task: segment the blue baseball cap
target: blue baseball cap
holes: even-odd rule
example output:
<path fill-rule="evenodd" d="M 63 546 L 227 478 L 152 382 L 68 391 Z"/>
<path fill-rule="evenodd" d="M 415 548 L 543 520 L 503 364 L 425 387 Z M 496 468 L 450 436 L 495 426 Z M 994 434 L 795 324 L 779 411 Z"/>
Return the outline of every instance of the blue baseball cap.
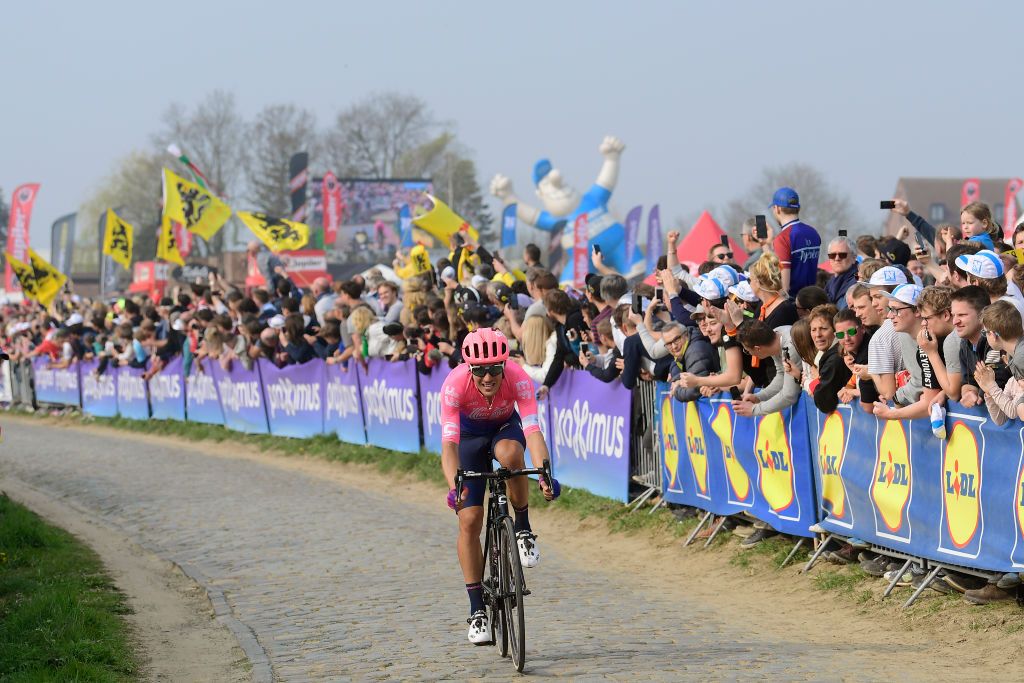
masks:
<path fill-rule="evenodd" d="M 770 206 L 775 206 L 783 208 L 793 208 L 800 209 L 799 197 L 797 193 L 794 189 L 787 187 L 782 187 L 775 192 Z"/>
<path fill-rule="evenodd" d="M 535 185 L 538 185 L 541 180 L 552 171 L 553 167 L 549 159 L 541 159 L 536 162 L 533 171 L 533 178 Z"/>

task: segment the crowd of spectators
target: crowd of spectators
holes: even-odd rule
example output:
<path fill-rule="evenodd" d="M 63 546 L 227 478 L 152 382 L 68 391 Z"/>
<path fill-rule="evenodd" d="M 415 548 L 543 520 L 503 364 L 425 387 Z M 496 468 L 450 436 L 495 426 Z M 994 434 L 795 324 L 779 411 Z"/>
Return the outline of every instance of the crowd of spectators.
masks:
<path fill-rule="evenodd" d="M 969 407 L 983 404 L 996 423 L 1024 418 L 1024 268 L 1017 259 L 1024 245 L 1024 224 L 1015 228 L 1008 244 L 986 205 L 976 202 L 963 207 L 960 226 L 932 226 L 899 199 L 892 210 L 907 220 L 893 237 L 840 236 L 823 247 L 817 229 L 800 221 L 800 198 L 793 189 L 781 188 L 771 200 L 775 229 L 752 219 L 741 225 L 740 236 L 751 257 L 739 265 L 728 247 L 716 244 L 694 273 L 677 259 L 678 232 L 669 232 L 656 272 L 637 284 L 604 265 L 600 251 L 591 254 L 597 271 L 588 275 L 582 290 L 561 286 L 553 272 L 540 266 L 541 250 L 529 244 L 519 258 L 500 256 L 457 235 L 447 256 L 426 267 L 400 252 L 392 268 L 379 268 L 332 285 L 325 277 L 300 288 L 274 257 L 261 253 L 267 285 L 246 291 L 214 275 L 154 299 L 138 294 L 105 301 L 63 294 L 48 311 L 28 303 L 3 309 L 3 347 L 15 362 L 44 354 L 57 366 L 97 357 L 100 373 L 112 364 L 145 367 L 151 376 L 179 353 L 189 369 L 200 359 L 249 367 L 259 357 L 280 367 L 319 359 L 346 367 L 373 357 L 394 361 L 413 359 L 424 374 L 440 365 L 457 366 L 463 336 L 482 325 L 501 329 L 515 346 L 511 356 L 539 385 L 542 399 L 567 368 L 577 368 L 604 382 L 619 380 L 631 390 L 641 382 L 665 381 L 679 402 L 730 392 L 737 415 L 763 415 L 786 409 L 805 391 L 824 414 L 849 403 L 882 419 L 931 418 L 936 438 L 945 438 L 944 405 L 951 398 Z M 962 591 L 977 604 L 1010 598 L 1020 578 L 1008 574 L 981 586 L 951 572 L 932 585 Z M 835 562 L 858 562 L 869 573 L 894 577 L 899 568 L 852 538 L 826 555 Z M 746 548 L 778 533 L 765 524 L 729 521 Z M 898 579 L 910 585 L 922 578 L 912 570 Z"/>

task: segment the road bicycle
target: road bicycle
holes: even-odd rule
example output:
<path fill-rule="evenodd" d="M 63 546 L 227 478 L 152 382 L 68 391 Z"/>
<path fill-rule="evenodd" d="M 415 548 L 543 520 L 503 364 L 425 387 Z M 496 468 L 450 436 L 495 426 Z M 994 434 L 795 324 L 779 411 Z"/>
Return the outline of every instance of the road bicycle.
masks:
<path fill-rule="evenodd" d="M 458 470 L 456 476 L 457 505 L 461 505 L 462 484 L 467 480 L 482 479 L 487 480 L 488 500 L 484 527 L 485 531 L 483 592 L 492 636 L 491 645 L 498 645 L 500 656 L 504 657 L 510 654 L 517 671 L 522 672 L 525 664 L 525 618 L 523 598 L 531 593 L 526 587 L 506 491 L 506 481 L 516 476 L 539 475 L 551 482 L 551 470 L 549 462 L 545 460 L 542 468 L 511 470 L 501 467 L 492 472 L 478 472 Z"/>

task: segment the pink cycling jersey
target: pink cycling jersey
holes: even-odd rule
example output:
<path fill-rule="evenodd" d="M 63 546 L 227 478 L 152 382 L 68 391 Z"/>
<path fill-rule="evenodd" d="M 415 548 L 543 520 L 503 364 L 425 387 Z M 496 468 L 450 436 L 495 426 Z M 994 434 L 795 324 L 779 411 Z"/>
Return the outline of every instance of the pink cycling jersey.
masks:
<path fill-rule="evenodd" d="M 461 431 L 482 434 L 495 430 L 510 420 L 518 407 L 524 435 L 540 431 L 536 400 L 532 380 L 518 364 L 510 362 L 505 365 L 502 381 L 497 393 L 491 401 L 485 398 L 476 387 L 468 364 L 459 365 L 448 375 L 441 389 L 441 407 L 442 441 L 459 443 Z"/>

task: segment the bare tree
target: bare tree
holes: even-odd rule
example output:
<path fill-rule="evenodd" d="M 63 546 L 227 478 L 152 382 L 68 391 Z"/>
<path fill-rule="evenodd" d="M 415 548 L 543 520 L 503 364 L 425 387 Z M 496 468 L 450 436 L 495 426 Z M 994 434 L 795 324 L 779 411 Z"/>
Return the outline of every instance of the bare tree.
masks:
<path fill-rule="evenodd" d="M 738 237 L 740 227 L 743 221 L 758 214 L 766 214 L 774 192 L 781 187 L 788 186 L 796 190 L 800 197 L 801 208 L 800 215 L 801 220 L 815 227 L 822 236 L 823 244 L 837 235 L 838 229 L 848 229 L 851 235 L 861 231 L 861 220 L 847 195 L 828 182 L 822 172 L 811 166 L 799 163 L 792 163 L 781 166 L 764 168 L 760 179 L 741 196 L 727 203 L 722 214 L 724 218 L 723 229 L 734 237 Z"/>
<path fill-rule="evenodd" d="M 250 150 L 246 164 L 248 185 L 248 195 L 257 210 L 276 216 L 290 216 L 288 161 L 293 153 L 307 150 L 313 157 L 318 147 L 318 139 L 315 116 L 309 111 L 290 104 L 279 104 L 265 107 L 255 118 L 249 129 L 247 139 Z"/>
<path fill-rule="evenodd" d="M 330 162 L 339 174 L 377 178 L 396 177 L 400 160 L 418 147 L 424 145 L 439 126 L 424 101 L 414 96 L 388 92 L 374 94 L 339 113 L 334 126 L 325 136 L 325 147 Z"/>
<path fill-rule="evenodd" d="M 135 151 L 119 161 L 112 170 L 80 208 L 78 213 L 76 243 L 73 258 L 73 271 L 81 273 L 98 272 L 99 266 L 98 254 L 99 240 L 97 225 L 100 216 L 109 208 L 117 209 L 120 216 L 134 226 L 133 261 L 153 260 L 156 250 L 156 237 L 160 219 L 162 192 L 162 179 L 161 172 L 166 160 L 166 153 Z"/>

